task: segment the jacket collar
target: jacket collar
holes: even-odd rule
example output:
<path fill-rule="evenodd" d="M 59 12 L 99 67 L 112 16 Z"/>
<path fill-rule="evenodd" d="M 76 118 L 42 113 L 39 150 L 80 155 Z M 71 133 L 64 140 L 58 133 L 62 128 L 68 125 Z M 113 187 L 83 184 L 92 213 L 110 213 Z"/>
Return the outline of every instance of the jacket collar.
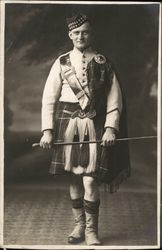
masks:
<path fill-rule="evenodd" d="M 81 56 L 89 54 L 94 53 L 93 49 L 90 47 L 87 48 L 82 51 L 81 51 L 75 47 L 74 47 L 72 51 L 73 51 L 73 53 L 77 54 L 75 55 L 80 55 Z"/>

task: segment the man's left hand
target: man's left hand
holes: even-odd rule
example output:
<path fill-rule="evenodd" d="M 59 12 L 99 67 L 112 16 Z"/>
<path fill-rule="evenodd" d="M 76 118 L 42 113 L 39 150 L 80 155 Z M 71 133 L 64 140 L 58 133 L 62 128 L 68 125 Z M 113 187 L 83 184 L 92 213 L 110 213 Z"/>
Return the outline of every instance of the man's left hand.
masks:
<path fill-rule="evenodd" d="M 114 145 L 115 143 L 116 138 L 115 129 L 107 127 L 105 133 L 103 134 L 102 141 L 101 145 L 105 147 Z"/>

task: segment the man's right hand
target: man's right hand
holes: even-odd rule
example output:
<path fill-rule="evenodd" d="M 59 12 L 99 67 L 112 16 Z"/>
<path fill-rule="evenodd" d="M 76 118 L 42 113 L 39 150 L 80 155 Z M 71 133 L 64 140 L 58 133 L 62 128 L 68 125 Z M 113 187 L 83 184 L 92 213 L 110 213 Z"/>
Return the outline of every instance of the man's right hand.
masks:
<path fill-rule="evenodd" d="M 52 147 L 53 138 L 52 131 L 50 130 L 45 130 L 43 133 L 43 135 L 40 141 L 40 147 L 44 148 L 45 149 L 51 149 Z"/>

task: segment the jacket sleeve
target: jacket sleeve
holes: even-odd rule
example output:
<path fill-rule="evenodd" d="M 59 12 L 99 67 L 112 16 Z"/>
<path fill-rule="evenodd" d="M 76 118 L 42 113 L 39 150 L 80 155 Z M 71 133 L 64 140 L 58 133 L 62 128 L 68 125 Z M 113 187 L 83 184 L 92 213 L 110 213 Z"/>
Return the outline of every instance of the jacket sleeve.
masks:
<path fill-rule="evenodd" d="M 112 84 L 109 92 L 107 98 L 107 111 L 105 124 L 104 128 L 109 127 L 113 128 L 118 131 L 119 131 L 119 126 L 120 116 L 122 109 L 123 104 L 122 101 L 122 95 L 121 90 L 119 84 L 119 83 L 115 74 L 114 72 L 112 80 Z"/>
<path fill-rule="evenodd" d="M 54 114 L 57 100 L 58 100 L 60 95 L 62 83 L 61 78 L 60 62 L 58 58 L 53 65 L 51 69 L 47 79 L 45 85 L 43 93 L 42 102 L 42 109 L 41 113 L 42 123 L 42 131 L 50 129 L 50 130 L 54 129 Z"/>

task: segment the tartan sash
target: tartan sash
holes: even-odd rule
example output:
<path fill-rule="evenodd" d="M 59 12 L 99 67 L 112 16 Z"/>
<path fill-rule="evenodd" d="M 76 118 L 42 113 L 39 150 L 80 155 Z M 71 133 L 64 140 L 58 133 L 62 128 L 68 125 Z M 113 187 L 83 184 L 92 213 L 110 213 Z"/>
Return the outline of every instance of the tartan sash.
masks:
<path fill-rule="evenodd" d="M 67 81 L 72 90 L 77 98 L 81 108 L 83 110 L 86 108 L 89 103 L 89 96 L 90 96 L 88 87 L 87 83 L 83 85 L 83 84 L 80 83 L 75 73 L 75 71 L 71 64 L 70 58 L 68 54 L 60 58 L 60 63 L 62 72 L 64 77 Z"/>

